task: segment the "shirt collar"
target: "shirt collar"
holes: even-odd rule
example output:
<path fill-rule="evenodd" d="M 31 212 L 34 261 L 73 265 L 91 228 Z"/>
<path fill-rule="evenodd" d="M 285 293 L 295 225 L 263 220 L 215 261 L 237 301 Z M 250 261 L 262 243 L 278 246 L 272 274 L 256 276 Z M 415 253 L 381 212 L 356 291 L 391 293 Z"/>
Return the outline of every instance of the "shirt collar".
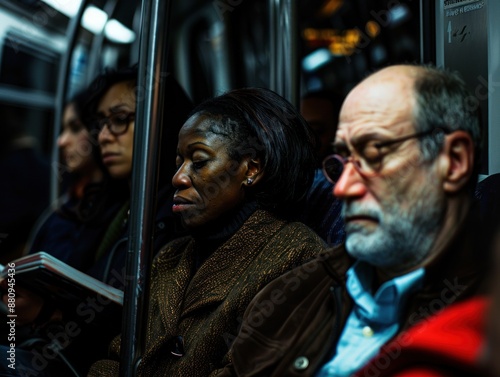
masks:
<path fill-rule="evenodd" d="M 398 322 L 403 308 L 409 295 L 422 287 L 425 271 L 423 268 L 418 269 L 397 277 L 382 284 L 376 292 L 372 295 L 372 285 L 374 268 L 366 262 L 358 261 L 347 271 L 347 290 L 353 299 L 355 304 L 354 309 L 362 320 L 372 324 L 386 325 Z"/>

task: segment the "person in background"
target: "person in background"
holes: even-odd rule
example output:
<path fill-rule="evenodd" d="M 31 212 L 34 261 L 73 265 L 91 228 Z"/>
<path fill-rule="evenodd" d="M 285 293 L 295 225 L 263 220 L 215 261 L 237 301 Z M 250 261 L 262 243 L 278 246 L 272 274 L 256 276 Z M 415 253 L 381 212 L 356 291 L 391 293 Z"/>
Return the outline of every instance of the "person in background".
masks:
<path fill-rule="evenodd" d="M 300 105 L 301 114 L 307 122 L 314 133 L 316 142 L 317 166 L 313 183 L 308 193 L 307 200 L 307 206 L 300 220 L 313 229 L 330 247 L 343 243 L 345 236 L 344 225 L 341 213 L 341 201 L 332 194 L 333 184 L 326 179 L 321 169 L 322 161 L 332 152 L 332 145 L 338 125 L 338 117 L 344 97 L 333 91 L 324 90 L 310 92 L 302 97 Z"/>
<path fill-rule="evenodd" d="M 129 191 L 127 181 L 112 179 L 109 175 L 102 163 L 98 146 L 95 139 L 91 134 L 90 126 L 82 120 L 90 118 L 82 112 L 92 94 L 88 88 L 79 93 L 67 103 L 63 112 L 61 132 L 57 140 L 61 156 L 60 173 L 59 180 L 64 182 L 64 192 L 60 199 L 61 204 L 56 210 L 52 210 L 38 222 L 41 224 L 32 231 L 32 239 L 27 246 L 27 253 L 34 253 L 43 251 L 48 253 L 71 266 L 83 271 L 87 270 L 94 264 L 94 254 L 98 247 L 110 222 L 122 204 L 128 199 Z"/>
<path fill-rule="evenodd" d="M 89 86 L 90 96 L 83 109 L 83 124 L 91 124 L 90 135 L 96 135 L 103 164 L 111 179 L 125 185 L 127 195 L 102 231 L 102 238 L 96 246 L 87 250 L 85 256 L 89 263 L 83 272 L 116 288 L 123 289 L 125 281 L 125 261 L 128 237 L 129 185 L 132 178 L 132 165 L 137 83 L 137 67 L 129 67 L 116 70 L 109 69 L 97 77 Z M 61 303 L 42 300 L 37 295 L 30 295 L 24 303 L 16 300 L 16 313 L 25 305 L 33 315 L 19 314 L 17 320 L 34 327 L 38 336 L 23 349 L 17 349 L 17 372 L 22 370 L 25 374 L 36 373 L 40 376 L 58 376 L 64 370 L 69 374 L 73 370 L 82 374 L 86 373 L 92 362 L 105 356 L 108 342 L 119 333 L 121 327 L 120 312 L 103 310 L 107 307 L 92 307 L 92 302 L 70 309 L 61 309 Z M 158 252 L 167 241 L 184 234 L 180 226 L 176 225 L 171 208 L 173 189 L 170 180 L 173 175 L 178 131 L 192 108 L 192 103 L 173 77 L 169 75 L 165 79 L 166 90 L 165 103 L 166 108 L 162 136 L 162 153 L 159 157 L 160 163 L 160 175 L 155 227 L 153 231 L 153 253 Z M 61 347 L 59 334 L 66 334 L 67 325 L 76 326 L 75 333 Z M 111 191 L 109 203 L 123 196 L 121 191 Z M 48 357 L 42 352 L 46 349 L 55 349 L 53 356 Z"/>
<path fill-rule="evenodd" d="M 316 144 L 317 164 L 317 168 L 321 169 L 324 158 L 331 154 L 333 141 L 337 130 L 339 113 L 345 96 L 340 95 L 334 91 L 328 90 L 321 90 L 317 91 L 311 91 L 302 96 L 300 104 L 300 112 L 311 128 L 315 136 Z"/>
<path fill-rule="evenodd" d="M 108 70 L 96 78 L 91 85 L 96 93 L 89 105 L 89 113 L 95 114 L 93 121 L 104 165 L 113 179 L 125 179 L 128 183 L 132 178 L 133 143 L 135 128 L 135 117 L 137 88 L 137 65 L 117 70 Z M 162 149 L 159 158 L 159 173 L 154 228 L 152 233 L 153 241 L 153 253 L 157 253 L 167 242 L 185 234 L 178 220 L 174 218 L 171 207 L 174 189 L 170 181 L 175 172 L 175 159 L 178 132 L 194 105 L 172 75 L 168 74 L 164 79 L 165 93 L 165 109 L 160 144 Z M 128 200 L 118 212 L 107 230 L 103 241 L 96 252 L 95 264 L 87 273 L 123 290 L 123 280 L 116 277 L 123 276 L 128 236 L 128 222 L 130 203 Z"/>
<path fill-rule="evenodd" d="M 313 136 L 307 124 L 291 104 L 275 93 L 266 89 L 246 88 L 234 90 L 204 102 L 195 109 L 180 131 L 176 158 L 177 170 L 171 182 L 176 189 L 172 209 L 180 218 L 190 235 L 168 243 L 154 261 L 152 269 L 149 310 L 145 349 L 137 372 L 137 376 L 206 376 L 213 370 L 220 367 L 232 338 L 236 335 L 243 312 L 254 295 L 270 281 L 296 265 L 304 262 L 323 250 L 325 244 L 313 231 L 301 223 L 292 221 L 298 216 L 313 178 L 314 166 Z M 115 339 L 111 346 L 113 360 L 103 360 L 93 365 L 88 376 L 105 376 L 118 375 L 119 339 Z"/>
<path fill-rule="evenodd" d="M 335 154 L 324 160 L 324 172 L 334 183 L 334 194 L 343 201 L 343 214 L 346 226 L 346 242 L 273 281 L 256 296 L 245 313 L 240 332 L 233 343 L 224 368 L 212 374 L 219 376 L 350 376 L 367 364 L 383 346 L 400 333 L 454 302 L 460 302 L 483 291 L 490 241 L 483 232 L 487 229 L 481 222 L 473 195 L 478 176 L 481 145 L 480 112 L 463 80 L 456 74 L 429 66 L 398 65 L 385 68 L 367 77 L 350 92 L 343 104 L 334 146 Z M 264 314 L 262 307 L 274 293 L 281 292 L 282 301 Z"/>
<path fill-rule="evenodd" d="M 65 263 L 85 273 L 93 266 L 95 253 L 101 243 L 107 228 L 119 209 L 130 195 L 127 181 L 112 178 L 107 172 L 101 161 L 98 144 L 92 134 L 89 114 L 85 113 L 87 105 L 93 94 L 91 88 L 86 88 L 69 100 L 65 106 L 62 117 L 61 133 L 57 139 L 61 160 L 58 166 L 59 180 L 63 193 L 55 210 L 50 207 L 38 221 L 38 225 L 32 230 L 30 238 L 26 245 L 26 253 L 46 252 Z M 41 297 L 21 287 L 16 287 L 17 341 L 19 353 L 19 371 L 26 365 L 33 367 L 36 363 L 28 361 L 36 358 L 36 351 L 43 350 L 43 346 L 50 344 L 51 335 L 64 330 L 64 324 L 68 322 L 61 319 L 69 315 L 63 307 L 64 303 Z M 62 370 L 59 357 L 49 358 L 45 370 Z M 5 291 L 5 279 L 1 284 Z M 7 295 L 3 295 L 4 303 L 7 299 Z M 79 326 L 80 331 L 85 326 Z"/>

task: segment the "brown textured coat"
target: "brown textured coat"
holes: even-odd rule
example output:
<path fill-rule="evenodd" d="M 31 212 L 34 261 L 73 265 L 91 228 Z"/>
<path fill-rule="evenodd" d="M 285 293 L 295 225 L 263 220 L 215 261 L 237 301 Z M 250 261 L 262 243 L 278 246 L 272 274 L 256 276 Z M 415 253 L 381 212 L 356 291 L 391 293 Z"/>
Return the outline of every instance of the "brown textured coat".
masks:
<path fill-rule="evenodd" d="M 267 212 L 258 209 L 237 232 L 208 258 L 193 275 L 195 241 L 188 237 L 171 242 L 159 255 L 152 267 L 151 292 L 146 350 L 138 370 L 138 376 L 206 376 L 213 370 L 221 367 L 231 341 L 236 336 L 242 316 L 251 299 L 269 282 L 293 267 L 304 262 L 325 249 L 324 243 L 312 230 L 300 223 L 288 223 L 277 219 Z M 89 376 L 118 375 L 118 362 L 106 360 L 94 364 Z M 176 336 L 182 336 L 184 341 L 184 355 L 180 357 L 174 356 L 172 339 Z M 117 339 L 112 346 L 116 358 L 118 354 Z"/>

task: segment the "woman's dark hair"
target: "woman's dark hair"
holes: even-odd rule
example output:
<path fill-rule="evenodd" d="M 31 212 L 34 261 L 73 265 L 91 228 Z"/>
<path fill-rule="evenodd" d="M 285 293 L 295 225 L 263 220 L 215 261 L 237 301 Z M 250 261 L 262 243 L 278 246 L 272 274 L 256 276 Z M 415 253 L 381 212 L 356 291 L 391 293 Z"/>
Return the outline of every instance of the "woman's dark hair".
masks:
<path fill-rule="evenodd" d="M 243 88 L 230 91 L 220 96 L 207 100 L 195 108 L 192 114 L 201 113 L 215 118 L 209 131 L 224 136 L 228 139 L 227 149 L 229 156 L 238 162 L 245 156 L 260 159 L 264 175 L 258 185 L 248 187 L 249 195 L 253 195 L 261 207 L 271 210 L 280 215 L 289 216 L 295 215 L 300 211 L 313 180 L 315 163 L 314 137 L 309 127 L 295 107 L 282 97 L 271 90 L 260 88 Z"/>
<path fill-rule="evenodd" d="M 136 90 L 137 76 L 138 74 L 137 65 L 134 66 L 117 69 L 106 68 L 103 72 L 94 78 L 94 79 L 88 87 L 88 100 L 84 102 L 83 113 L 83 121 L 91 126 L 91 132 L 96 139 L 98 132 L 95 121 L 99 102 L 106 92 L 114 85 L 121 82 L 125 82 L 129 83 L 131 89 Z"/>

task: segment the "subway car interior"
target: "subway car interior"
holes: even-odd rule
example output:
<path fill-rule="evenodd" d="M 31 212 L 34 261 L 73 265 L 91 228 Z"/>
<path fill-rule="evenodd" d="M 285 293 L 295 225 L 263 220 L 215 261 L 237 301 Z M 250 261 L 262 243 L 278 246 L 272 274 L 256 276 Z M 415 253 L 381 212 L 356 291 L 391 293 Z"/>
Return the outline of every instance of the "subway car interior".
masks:
<path fill-rule="evenodd" d="M 492 47 L 498 40 L 499 30 L 493 19 L 500 14 L 497 0 L 483 0 L 484 6 L 466 14 L 482 14 L 463 21 L 465 15 L 449 16 L 453 9 L 440 0 L 187 0 L 180 1 L 138 0 L 0 0 L 0 166 L 4 173 L 0 182 L 0 263 L 4 264 L 23 255 L 29 237 L 43 212 L 54 206 L 63 188 L 65 168 L 61 161 L 57 145 L 64 103 L 105 69 L 139 65 L 140 84 L 146 87 L 160 83 L 160 88 L 151 89 L 138 107 L 137 123 L 141 123 L 143 139 L 135 139 L 132 191 L 154 192 L 150 185 L 151 171 L 139 168 L 151 162 L 147 157 L 155 137 L 147 123 L 162 113 L 161 92 L 161 79 L 165 72 L 171 72 L 195 104 L 231 89 L 245 87 L 264 87 L 276 91 L 297 107 L 305 94 L 316 91 L 329 91 L 343 97 L 368 74 L 387 65 L 399 63 L 430 63 L 447 66 L 462 71 L 475 91 L 487 94 L 482 99 L 486 141 L 481 179 L 500 172 L 500 133 L 498 107 L 491 103 L 499 98 L 494 84 L 498 81 L 500 58 Z M 133 335 L 141 319 L 135 312 L 142 304 L 140 295 L 142 279 L 136 279 L 135 285 L 126 289 L 126 312 L 124 320 Z M 467 44 L 466 34 L 480 28 L 476 53 L 450 51 L 456 40 Z M 141 276 L 143 258 L 134 254 L 135 260 L 127 262 L 131 275 Z M 133 198 L 137 212 L 146 211 L 144 198 Z M 137 216 L 137 234 L 143 234 L 146 224 Z M 140 240 L 129 245 L 131 250 L 141 251 Z M 131 340 L 126 352 L 137 353 L 136 347 Z"/>
<path fill-rule="evenodd" d="M 273 2 L 265 1 L 200 1 L 172 2 L 168 24 L 168 71 L 172 72 L 195 103 L 232 88 L 248 86 L 259 86 L 278 90 L 296 103 L 300 95 L 313 90 L 331 90 L 343 95 L 365 75 L 378 67 L 397 62 L 416 62 L 420 60 L 420 4 L 416 1 L 391 2 L 386 0 Z M 0 5 L 0 34 L 2 43 L 0 55 L 0 106 L 8 121 L 2 125 L 3 140 L 8 145 L 10 138 L 21 138 L 32 145 L 42 165 L 51 164 L 51 169 L 41 168 L 49 175 L 57 170 L 57 149 L 55 143 L 59 130 L 56 121 L 60 119 L 61 103 L 91 81 L 98 72 L 106 67 L 120 67 L 138 63 L 140 59 L 140 33 L 145 24 L 141 19 L 141 2 L 132 0 L 118 1 L 90 1 L 80 10 L 81 1 L 1 0 Z M 7 218 L 24 211 L 32 222 L 42 209 L 57 198 L 58 180 L 40 177 L 36 198 L 26 187 L 27 192 L 3 195 Z M 3 231 L 2 249 L 9 244 L 8 231 Z M 23 199 L 31 198 L 43 204 L 29 203 Z M 12 195 L 19 195 L 19 201 L 12 200 Z M 28 207 L 20 211 L 19 205 Z M 166 22 L 161 16 L 159 22 Z"/>

